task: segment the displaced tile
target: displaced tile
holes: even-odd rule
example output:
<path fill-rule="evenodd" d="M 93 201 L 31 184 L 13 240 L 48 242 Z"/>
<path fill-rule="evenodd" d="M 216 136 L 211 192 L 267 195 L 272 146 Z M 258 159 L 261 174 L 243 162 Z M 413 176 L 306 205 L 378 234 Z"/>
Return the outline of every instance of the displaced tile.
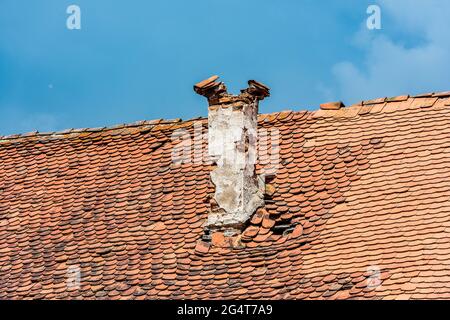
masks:
<path fill-rule="evenodd" d="M 221 232 L 214 232 L 211 236 L 211 243 L 214 247 L 215 246 L 221 247 L 225 245 L 225 237 L 223 233 Z"/>
<path fill-rule="evenodd" d="M 265 194 L 271 197 L 272 196 L 273 196 L 276 191 L 275 187 L 271 184 L 266 184 L 265 189 Z"/>
<path fill-rule="evenodd" d="M 320 104 L 320 108 L 323 110 L 338 110 L 345 107 L 345 105 L 340 101 L 336 102 L 331 102 Z"/>
<path fill-rule="evenodd" d="M 210 245 L 207 243 L 202 241 L 198 241 L 196 246 L 195 249 L 196 252 L 205 254 L 206 253 L 209 251 Z"/>

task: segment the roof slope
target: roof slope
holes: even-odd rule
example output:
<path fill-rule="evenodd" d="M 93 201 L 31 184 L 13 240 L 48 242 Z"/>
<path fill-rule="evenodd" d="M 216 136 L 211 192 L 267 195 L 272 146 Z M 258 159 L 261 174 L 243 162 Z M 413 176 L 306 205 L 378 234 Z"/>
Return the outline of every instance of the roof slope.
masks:
<path fill-rule="evenodd" d="M 171 134 L 181 127 L 192 133 L 194 121 L 143 122 L 129 126 L 45 134 L 31 134 L 0 138 L 0 299 L 30 298 L 101 298 L 105 299 L 182 298 L 288 298 L 439 298 L 450 297 L 450 109 L 450 94 L 431 94 L 416 98 L 402 97 L 369 101 L 343 109 L 279 113 L 259 116 L 260 128 L 277 128 L 280 133 L 280 166 L 270 185 L 265 208 L 256 214 L 240 239 L 228 243 L 215 234 L 212 245 L 202 241 L 203 223 L 207 216 L 208 194 L 213 190 L 209 182 L 209 166 L 199 163 L 173 163 L 171 159 L 172 145 Z M 81 286 L 68 286 L 67 275 L 73 266 L 81 271 Z M 258 171 L 267 159 L 262 156 Z M 206 120 L 199 119 L 206 128 Z"/>

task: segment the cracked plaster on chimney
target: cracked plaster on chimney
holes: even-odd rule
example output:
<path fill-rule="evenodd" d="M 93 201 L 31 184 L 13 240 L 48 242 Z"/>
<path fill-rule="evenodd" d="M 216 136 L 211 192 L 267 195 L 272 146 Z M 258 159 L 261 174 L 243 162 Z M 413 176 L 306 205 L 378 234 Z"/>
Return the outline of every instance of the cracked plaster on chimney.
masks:
<path fill-rule="evenodd" d="M 264 205 L 264 178 L 256 176 L 255 167 L 257 156 L 257 125 L 258 101 L 269 95 L 269 89 L 256 81 L 249 81 L 249 88 L 241 91 L 241 95 L 235 96 L 229 95 L 224 84 L 215 81 L 218 77 L 213 77 L 193 86 L 196 92 L 207 97 L 209 102 L 208 127 L 208 145 L 209 155 L 216 165 L 215 169 L 210 174 L 211 180 L 215 187 L 215 191 L 211 203 L 211 207 L 206 225 L 207 229 L 224 231 L 225 236 L 232 236 L 239 233 L 256 210 Z"/>

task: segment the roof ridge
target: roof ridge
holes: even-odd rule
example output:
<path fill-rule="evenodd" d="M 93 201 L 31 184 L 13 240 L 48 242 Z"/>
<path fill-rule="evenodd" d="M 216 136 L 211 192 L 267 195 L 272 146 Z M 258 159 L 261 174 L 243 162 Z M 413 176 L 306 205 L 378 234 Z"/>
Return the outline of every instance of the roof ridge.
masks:
<path fill-rule="evenodd" d="M 184 123 L 201 120 L 205 120 L 208 118 L 200 116 L 184 120 L 180 118 L 170 119 L 165 119 L 141 120 L 130 123 L 101 127 L 79 128 L 73 128 L 56 131 L 42 132 L 36 131 L 0 136 L 0 141 L 20 139 L 35 137 L 41 137 L 58 136 L 77 133 L 109 131 L 137 127 L 146 127 L 148 126 L 155 127 L 159 125 L 169 125 L 179 123 Z M 362 107 L 391 102 L 405 101 L 411 98 L 438 98 L 438 99 L 450 97 L 450 91 L 444 91 L 413 95 L 415 96 L 405 95 L 364 100 L 360 102 L 341 109 L 340 110 L 358 106 Z M 309 113 L 314 114 L 321 111 L 339 111 L 337 110 L 323 110 L 319 108 L 315 110 L 299 110 L 295 111 L 291 110 L 285 110 L 268 113 L 259 114 L 258 116 L 263 122 L 280 120 L 280 115 L 284 115 L 294 113 Z M 355 115 L 360 115 L 358 111 Z M 286 116 L 282 116 L 283 120 Z"/>
<path fill-rule="evenodd" d="M 119 124 L 110 126 L 100 127 L 76 128 L 65 129 L 58 131 L 40 132 L 36 130 L 31 132 L 15 134 L 0 136 L 0 140 L 10 140 L 31 137 L 55 136 L 76 133 L 92 132 L 109 131 L 121 129 L 137 127 L 150 126 L 154 127 L 160 125 L 172 124 L 197 120 L 204 118 L 199 117 L 185 120 L 183 120 L 181 118 L 171 119 L 164 119 L 142 120 L 124 124 Z"/>
<path fill-rule="evenodd" d="M 435 97 L 439 98 L 450 97 L 450 91 L 443 91 L 439 92 L 434 92 L 411 95 L 408 94 L 395 96 L 391 97 L 383 97 L 361 101 L 362 104 L 373 104 L 385 102 L 397 101 L 399 101 L 395 99 L 408 98 L 430 98 Z"/>
<path fill-rule="evenodd" d="M 126 124 L 121 124 L 109 126 L 101 127 L 75 128 L 64 129 L 59 131 L 40 132 L 36 130 L 31 132 L 14 134 L 4 136 L 0 135 L 0 142 L 6 140 L 11 140 L 35 137 L 45 137 L 66 135 L 75 133 L 96 132 L 101 132 L 138 127 L 155 127 L 161 125 L 170 125 L 180 123 L 185 123 L 202 120 L 200 121 L 207 120 L 207 117 L 201 117 L 201 116 L 184 120 L 180 118 L 170 119 L 165 119 L 141 120 Z M 296 111 L 286 110 L 269 113 L 264 113 L 257 116 L 274 116 L 273 120 L 278 119 L 281 114 L 306 112 L 302 110 Z"/>
<path fill-rule="evenodd" d="M 450 106 L 450 91 L 445 91 L 441 92 L 436 92 L 414 95 L 403 95 L 391 97 L 385 97 L 361 101 L 347 107 L 341 102 L 329 102 L 321 105 L 321 108 L 312 112 L 312 117 L 317 118 L 352 118 L 368 114 L 383 113 L 389 113 L 397 111 L 429 108 L 435 106 L 440 101 L 447 101 L 443 104 L 446 106 Z"/>

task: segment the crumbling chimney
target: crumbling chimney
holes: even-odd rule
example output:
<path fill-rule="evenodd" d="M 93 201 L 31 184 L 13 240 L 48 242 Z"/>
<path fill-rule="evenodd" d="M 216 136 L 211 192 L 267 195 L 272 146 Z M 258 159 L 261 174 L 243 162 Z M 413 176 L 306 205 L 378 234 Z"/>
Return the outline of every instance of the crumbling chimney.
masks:
<path fill-rule="evenodd" d="M 215 187 L 215 191 L 211 199 L 211 206 L 207 221 L 206 228 L 212 231 L 218 230 L 223 231 L 225 235 L 231 236 L 240 232 L 254 212 L 264 204 L 264 182 L 256 176 L 255 167 L 257 156 L 257 126 L 258 102 L 269 95 L 269 88 L 259 82 L 252 80 L 248 81 L 249 87 L 236 96 L 228 93 L 225 84 L 217 81 L 219 76 L 214 76 L 195 85 L 193 90 L 208 99 L 208 144 L 209 155 L 215 166 L 210 175 L 211 180 Z"/>

